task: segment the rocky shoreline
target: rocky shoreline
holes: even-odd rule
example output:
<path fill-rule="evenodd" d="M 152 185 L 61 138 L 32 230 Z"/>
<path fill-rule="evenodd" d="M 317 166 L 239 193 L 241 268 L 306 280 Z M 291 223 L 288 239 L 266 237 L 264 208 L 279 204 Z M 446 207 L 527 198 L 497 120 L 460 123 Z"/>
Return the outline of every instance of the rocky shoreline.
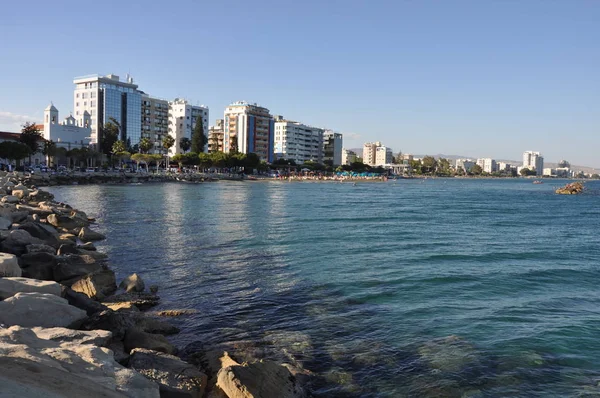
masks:
<path fill-rule="evenodd" d="M 0 375 L 0 395 L 11 397 L 41 396 L 46 397 L 202 397 L 221 398 L 256 397 L 305 397 L 310 395 L 300 381 L 308 372 L 290 365 L 264 360 L 244 362 L 233 353 L 217 349 L 188 347 L 181 351 L 165 337 L 180 332 L 176 327 L 163 320 L 167 316 L 184 316 L 192 310 L 175 310 L 153 313 L 146 311 L 159 303 L 158 286 L 147 287 L 138 274 L 129 275 L 118 285 L 106 255 L 96 250 L 93 242 L 106 238 L 92 228 L 96 221 L 67 204 L 54 201 L 51 194 L 36 188 L 40 185 L 58 185 L 72 183 L 82 177 L 86 183 L 98 183 L 107 176 L 70 176 L 63 182 L 61 176 L 51 177 L 0 172 L 0 361 L 3 371 Z M 135 182 L 127 176 L 118 175 L 104 182 Z M 162 181 L 152 174 L 132 178 Z"/>

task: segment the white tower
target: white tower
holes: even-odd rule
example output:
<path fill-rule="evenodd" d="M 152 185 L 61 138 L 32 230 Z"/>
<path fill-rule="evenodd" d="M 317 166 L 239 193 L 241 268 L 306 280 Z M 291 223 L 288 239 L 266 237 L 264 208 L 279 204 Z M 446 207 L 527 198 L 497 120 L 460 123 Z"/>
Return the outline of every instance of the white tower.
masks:
<path fill-rule="evenodd" d="M 59 114 L 57 108 L 51 103 L 44 111 L 44 133 L 43 135 L 46 140 L 50 139 L 50 135 L 51 125 L 58 125 L 58 120 Z"/>

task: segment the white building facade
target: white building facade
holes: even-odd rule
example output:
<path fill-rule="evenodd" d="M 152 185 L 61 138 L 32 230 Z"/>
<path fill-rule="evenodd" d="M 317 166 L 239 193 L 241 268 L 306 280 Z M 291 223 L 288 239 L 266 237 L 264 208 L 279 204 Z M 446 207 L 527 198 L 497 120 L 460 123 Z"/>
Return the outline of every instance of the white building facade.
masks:
<path fill-rule="evenodd" d="M 343 148 L 342 151 L 341 165 L 349 165 L 357 161 L 357 155 L 354 151 L 348 150 Z"/>
<path fill-rule="evenodd" d="M 323 139 L 324 129 L 310 126 L 297 122 L 286 120 L 281 117 L 276 117 L 274 125 L 275 130 L 274 139 L 274 156 L 275 160 L 280 159 L 294 160 L 297 164 L 301 164 L 307 161 L 312 161 L 318 163 L 323 163 Z"/>
<path fill-rule="evenodd" d="M 167 153 L 162 144 L 162 140 L 168 134 L 169 108 L 169 104 L 167 100 L 156 98 L 142 92 L 141 115 L 142 137 L 150 139 L 153 142 L 154 146 L 150 153 L 161 154 Z"/>
<path fill-rule="evenodd" d="M 375 153 L 375 166 L 382 166 L 393 163 L 393 152 L 391 148 L 384 146 L 380 146 L 376 148 Z"/>
<path fill-rule="evenodd" d="M 203 125 L 205 135 L 208 136 L 209 130 L 208 126 L 209 114 L 209 108 L 203 105 L 199 106 L 192 105 L 186 100 L 177 98 L 169 103 L 169 117 L 168 121 L 169 125 L 168 132 L 175 140 L 175 145 L 169 149 L 169 156 L 182 153 L 180 146 L 181 139 L 185 137 L 191 139 L 196 123 L 200 121 Z M 206 152 L 206 146 L 203 151 Z"/>
<path fill-rule="evenodd" d="M 91 139 L 91 116 L 88 111 L 84 111 L 80 122 L 70 114 L 62 123 L 59 123 L 59 110 L 51 104 L 44 110 L 44 119 L 42 136 L 45 140 L 52 141 L 59 147 L 70 149 L 74 147 L 88 146 Z"/>
<path fill-rule="evenodd" d="M 476 164 L 476 161 L 471 159 L 456 159 L 455 166 L 455 170 L 458 170 L 457 171 L 461 169 L 465 171 L 466 172 L 470 172 L 471 168 Z"/>
<path fill-rule="evenodd" d="M 490 173 L 497 171 L 496 165 L 496 161 L 494 159 L 488 158 L 479 158 L 481 159 L 477 159 L 477 165 L 478 165 L 482 168 L 483 172 Z"/>
<path fill-rule="evenodd" d="M 523 152 L 523 166 L 521 167 L 531 170 L 535 170 L 537 176 L 543 176 L 543 170 L 544 162 L 543 157 L 540 152 L 528 151 Z"/>

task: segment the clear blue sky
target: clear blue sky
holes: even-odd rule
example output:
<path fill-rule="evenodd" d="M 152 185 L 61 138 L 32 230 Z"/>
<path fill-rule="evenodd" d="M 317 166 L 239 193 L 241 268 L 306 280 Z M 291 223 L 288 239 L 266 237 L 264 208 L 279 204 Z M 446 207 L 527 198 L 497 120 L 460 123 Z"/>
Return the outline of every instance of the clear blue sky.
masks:
<path fill-rule="evenodd" d="M 72 77 L 95 73 L 124 75 L 129 71 L 142 90 L 161 98 L 183 97 L 209 106 L 211 123 L 222 117 L 225 105 L 236 100 L 254 101 L 287 118 L 343 132 L 345 148 L 360 147 L 363 142 L 378 140 L 398 151 L 419 154 L 457 154 L 520 160 L 523 150 L 540 150 L 548 161 L 568 160 L 575 164 L 600 167 L 600 0 L 417 1 L 152 1 L 52 2 L 33 0 L 3 2 L 0 28 L 0 130 L 17 131 L 24 120 L 42 120 L 42 112 L 51 99 L 64 117 L 73 109 Z"/>

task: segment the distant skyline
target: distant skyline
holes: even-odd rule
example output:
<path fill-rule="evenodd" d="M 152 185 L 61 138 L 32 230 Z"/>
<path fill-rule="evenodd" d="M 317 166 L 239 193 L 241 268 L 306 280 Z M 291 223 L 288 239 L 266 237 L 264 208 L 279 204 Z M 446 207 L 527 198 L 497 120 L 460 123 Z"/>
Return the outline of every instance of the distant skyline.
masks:
<path fill-rule="evenodd" d="M 59 5 L 36 0 L 3 4 L 0 49 L 0 130 L 18 132 L 23 121 L 41 122 L 43 110 L 52 100 L 63 119 L 73 108 L 73 78 L 80 75 L 114 73 L 124 78 L 128 71 L 144 92 L 166 99 L 182 98 L 209 106 L 211 126 L 230 102 L 245 100 L 266 106 L 273 114 L 343 133 L 345 148 L 356 148 L 368 141 L 381 141 L 396 152 L 434 155 L 440 153 L 519 160 L 524 150 L 541 151 L 547 163 L 565 159 L 574 164 L 600 168 L 600 47 L 600 2 L 594 1 L 422 1 L 417 2 L 309 1 L 148 2 L 143 4 L 108 0 L 98 4 L 62 0 Z"/>

